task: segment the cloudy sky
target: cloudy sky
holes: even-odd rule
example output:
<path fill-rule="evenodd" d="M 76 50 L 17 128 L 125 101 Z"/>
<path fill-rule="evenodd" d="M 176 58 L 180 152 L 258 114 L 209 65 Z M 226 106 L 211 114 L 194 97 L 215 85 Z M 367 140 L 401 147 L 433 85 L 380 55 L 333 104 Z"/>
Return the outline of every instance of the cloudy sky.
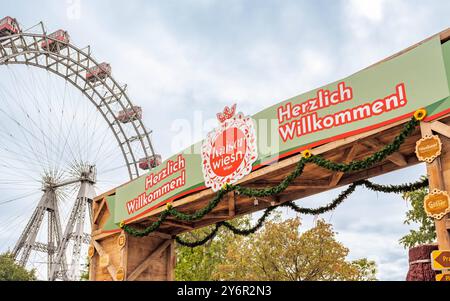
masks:
<path fill-rule="evenodd" d="M 30 27 L 42 20 L 49 31 L 63 28 L 69 31 L 74 44 L 80 46 L 91 45 L 94 57 L 99 61 L 107 61 L 112 64 L 114 76 L 119 82 L 127 83 L 132 100 L 143 107 L 145 124 L 152 130 L 155 147 L 165 157 L 202 138 L 212 125 L 206 122 L 226 105 L 237 102 L 240 110 L 250 115 L 278 102 L 349 75 L 446 28 L 450 1 L 378 1 L 374 0 L 334 1 L 246 1 L 242 0 L 212 1 L 208 0 L 188 1 L 43 1 L 16 1 L 2 9 L 3 13 L 17 18 L 24 29 Z M 322 216 L 334 224 L 339 240 L 349 247 L 351 258 L 367 257 L 376 261 L 379 269 L 378 278 L 386 280 L 404 280 L 407 269 L 407 252 L 397 242 L 410 229 L 402 223 L 408 206 L 400 197 L 371 193 L 361 189 L 333 213 Z M 396 183 L 415 180 L 426 171 L 423 166 L 419 166 L 374 179 L 379 183 Z M 305 204 L 326 204 L 336 192 L 329 192 L 307 200 Z M 187 124 L 190 128 L 184 131 L 180 142 L 180 124 Z M 312 227 L 313 221 L 305 217 L 304 228 Z"/>

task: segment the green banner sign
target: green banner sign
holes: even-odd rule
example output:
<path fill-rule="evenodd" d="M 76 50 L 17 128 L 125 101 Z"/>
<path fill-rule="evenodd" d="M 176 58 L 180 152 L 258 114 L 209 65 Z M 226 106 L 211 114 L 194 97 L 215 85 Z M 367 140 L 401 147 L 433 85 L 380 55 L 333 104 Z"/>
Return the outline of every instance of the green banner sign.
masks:
<path fill-rule="evenodd" d="M 438 36 L 394 58 L 375 65 L 343 79 L 284 101 L 251 116 L 236 112 L 235 106 L 226 109 L 218 115 L 218 127 L 202 141 L 193 145 L 181 153 L 172 156 L 147 174 L 116 189 L 116 196 L 108 199 L 108 205 L 112 213 L 105 230 L 114 230 L 121 221 L 129 222 L 165 204 L 188 194 L 210 187 L 214 190 L 218 190 L 222 184 L 235 182 L 243 178 L 251 171 L 285 157 L 327 142 L 373 129 L 403 119 L 409 119 L 414 111 L 420 108 L 427 108 L 429 120 L 435 118 L 449 111 L 449 80 L 447 75 L 450 70 L 450 48 L 449 43 L 442 45 Z"/>

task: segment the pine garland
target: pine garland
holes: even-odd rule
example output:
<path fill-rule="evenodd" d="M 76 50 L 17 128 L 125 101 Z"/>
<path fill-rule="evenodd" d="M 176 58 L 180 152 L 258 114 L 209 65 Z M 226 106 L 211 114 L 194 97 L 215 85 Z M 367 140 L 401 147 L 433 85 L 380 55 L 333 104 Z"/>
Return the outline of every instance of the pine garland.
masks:
<path fill-rule="evenodd" d="M 422 188 L 428 187 L 429 183 L 429 182 L 428 178 L 423 178 L 423 179 L 413 183 L 396 185 L 382 185 L 376 184 L 367 180 L 364 180 L 358 181 L 367 188 L 371 190 L 380 192 L 389 193 L 402 193 L 414 191 L 418 190 Z"/>
<path fill-rule="evenodd" d="M 400 147 L 404 142 L 407 136 L 411 134 L 419 123 L 419 121 L 414 118 L 405 124 L 404 128 L 400 134 L 395 137 L 394 141 L 390 144 L 386 145 L 383 149 L 362 160 L 356 161 L 351 162 L 347 164 L 343 163 L 336 163 L 326 159 L 319 155 L 310 157 L 310 160 L 317 165 L 324 168 L 337 172 L 343 172 L 345 173 L 350 172 L 357 171 L 369 168 L 385 159 L 389 156 L 398 151 Z"/>
<path fill-rule="evenodd" d="M 347 189 L 340 193 L 338 197 L 335 199 L 329 204 L 325 206 L 317 208 L 311 209 L 313 208 L 303 208 L 299 207 L 293 202 L 287 202 L 283 204 L 281 204 L 281 206 L 288 207 L 292 209 L 297 212 L 302 214 L 317 215 L 325 213 L 334 209 L 339 205 L 346 199 L 347 199 L 349 195 L 353 193 L 358 185 L 357 183 L 352 183 Z"/>
<path fill-rule="evenodd" d="M 351 162 L 347 164 L 343 163 L 336 163 L 325 159 L 319 155 L 310 157 L 311 162 L 312 162 L 319 166 L 336 172 L 343 172 L 345 173 L 350 172 L 357 171 L 369 168 L 378 163 L 382 161 L 394 153 L 399 150 L 400 146 L 404 143 L 405 139 L 411 134 L 420 122 L 417 119 L 413 118 L 407 123 L 406 123 L 401 133 L 397 136 L 395 138 L 393 142 L 385 146 L 384 148 L 368 157 L 362 160 L 356 161 Z"/>
<path fill-rule="evenodd" d="M 175 239 L 178 244 L 192 248 L 203 245 L 204 244 L 215 237 L 218 231 L 223 224 L 225 222 L 220 222 L 215 224 L 215 227 L 210 234 L 209 234 L 202 239 L 197 241 L 192 242 L 186 241 L 182 239 L 178 236 L 175 237 Z"/>
<path fill-rule="evenodd" d="M 304 169 L 305 164 L 308 159 L 302 157 L 297 164 L 293 172 L 290 174 L 279 184 L 273 187 L 259 189 L 243 187 L 239 185 L 232 186 L 237 193 L 250 197 L 266 197 L 278 194 L 284 191 L 297 177 L 301 175 Z"/>
<path fill-rule="evenodd" d="M 216 196 L 208 203 L 208 205 L 199 210 L 192 214 L 188 214 L 180 212 L 174 208 L 167 210 L 170 215 L 175 217 L 180 220 L 185 221 L 193 221 L 198 220 L 202 218 L 207 214 L 211 212 L 219 203 L 222 199 L 224 195 L 226 195 L 230 190 L 231 192 L 231 186 L 226 186 L 217 192 Z"/>
<path fill-rule="evenodd" d="M 152 232 L 156 231 L 160 226 L 167 218 L 169 216 L 169 212 L 170 211 L 166 210 L 162 212 L 157 221 L 153 223 L 149 226 L 143 230 L 139 230 L 129 225 L 125 225 L 122 227 L 125 232 L 136 237 L 143 237 L 148 235 Z"/>
<path fill-rule="evenodd" d="M 263 215 L 257 221 L 256 225 L 248 229 L 240 229 L 227 222 L 216 223 L 216 226 L 212 232 L 203 239 L 195 242 L 188 242 L 181 240 L 177 235 L 176 240 L 180 245 L 191 247 L 196 247 L 205 244 L 209 239 L 213 239 L 220 227 L 224 226 L 230 230 L 236 235 L 247 236 L 254 233 L 260 229 L 273 211 L 279 207 L 287 207 L 299 213 L 303 214 L 316 215 L 322 214 L 330 211 L 334 209 L 348 197 L 352 193 L 355 191 L 356 187 L 365 185 L 370 190 L 387 193 L 403 193 L 417 190 L 428 186 L 428 179 L 425 178 L 416 182 L 408 184 L 392 185 L 381 185 L 373 183 L 367 180 L 358 181 L 352 184 L 345 190 L 334 200 L 328 205 L 317 208 L 303 208 L 296 205 L 293 201 L 270 207 L 265 210 Z"/>
<path fill-rule="evenodd" d="M 169 216 L 173 216 L 182 221 L 194 221 L 202 218 L 216 207 L 227 193 L 231 191 L 250 197 L 266 197 L 275 195 L 282 192 L 298 177 L 302 174 L 306 163 L 314 163 L 319 166 L 337 172 L 344 172 L 344 173 L 366 169 L 384 160 L 398 150 L 405 140 L 414 130 L 420 122 L 420 119 L 415 116 L 405 124 L 403 129 L 397 137 L 389 144 L 379 151 L 362 160 L 345 163 L 336 163 L 326 159 L 319 155 L 312 155 L 310 151 L 305 151 L 302 158 L 298 162 L 294 170 L 282 181 L 276 186 L 264 188 L 253 188 L 243 187 L 239 185 L 225 185 L 206 206 L 192 214 L 188 214 L 181 212 L 170 206 L 161 213 L 157 221 L 153 223 L 143 230 L 139 230 L 122 223 L 121 227 L 126 232 L 134 236 L 140 237 L 149 235 L 151 232 L 156 231 Z M 411 184 L 395 185 L 384 186 L 372 183 L 366 180 L 362 180 L 352 184 L 344 191 L 332 202 L 325 206 L 313 209 L 309 208 L 300 208 L 292 202 L 288 202 L 280 205 L 268 208 L 255 226 L 249 229 L 238 229 L 226 222 L 217 223 L 215 229 L 203 239 L 197 242 L 186 242 L 177 237 L 177 242 L 183 245 L 192 246 L 201 245 L 214 237 L 221 226 L 225 226 L 235 234 L 246 235 L 256 232 L 263 224 L 265 220 L 274 209 L 280 206 L 284 206 L 289 207 L 300 213 L 307 214 L 321 214 L 334 209 L 341 203 L 359 186 L 364 185 L 368 188 L 377 191 L 397 193 L 416 190 L 429 184 L 428 180 Z"/>
<path fill-rule="evenodd" d="M 273 206 L 271 207 L 270 207 L 265 210 L 263 215 L 259 218 L 257 223 L 254 227 L 247 229 L 239 229 L 232 225 L 231 223 L 227 222 L 223 222 L 223 226 L 224 226 L 237 235 L 241 235 L 246 236 L 254 233 L 262 227 L 265 221 L 270 215 L 270 213 L 278 207 L 279 206 Z"/>

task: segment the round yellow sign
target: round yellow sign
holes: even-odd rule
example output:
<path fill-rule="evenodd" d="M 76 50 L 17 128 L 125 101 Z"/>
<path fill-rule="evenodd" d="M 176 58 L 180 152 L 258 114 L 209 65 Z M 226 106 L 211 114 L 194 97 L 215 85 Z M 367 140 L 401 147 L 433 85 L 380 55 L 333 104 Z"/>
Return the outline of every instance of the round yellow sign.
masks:
<path fill-rule="evenodd" d="M 123 281 L 125 277 L 125 273 L 123 268 L 121 267 L 117 270 L 116 275 L 116 280 L 119 281 Z"/>
<path fill-rule="evenodd" d="M 93 245 L 90 245 L 88 249 L 88 254 L 89 258 L 92 258 L 93 257 L 95 253 L 95 249 Z"/>
<path fill-rule="evenodd" d="M 417 158 L 421 161 L 429 163 L 431 163 L 439 156 L 440 156 L 442 148 L 442 144 L 440 139 L 437 135 L 433 135 L 431 136 L 426 136 L 418 141 L 416 143 L 416 152 Z"/>
<path fill-rule="evenodd" d="M 118 238 L 118 244 L 120 248 L 123 248 L 126 242 L 126 238 L 125 233 L 124 235 L 123 233 L 119 235 Z"/>
<path fill-rule="evenodd" d="M 450 198 L 447 192 L 435 189 L 424 198 L 424 208 L 427 215 L 436 219 L 442 219 L 446 214 L 450 212 Z"/>

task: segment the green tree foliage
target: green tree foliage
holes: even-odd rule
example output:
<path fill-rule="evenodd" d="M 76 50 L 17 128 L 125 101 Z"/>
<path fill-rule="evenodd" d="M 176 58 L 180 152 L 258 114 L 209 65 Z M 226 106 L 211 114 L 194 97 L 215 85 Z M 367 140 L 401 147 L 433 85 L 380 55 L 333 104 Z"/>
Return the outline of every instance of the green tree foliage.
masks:
<path fill-rule="evenodd" d="M 409 225 L 414 224 L 418 224 L 419 228 L 416 230 L 410 230 L 409 234 L 402 237 L 399 241 L 405 248 L 410 248 L 422 244 L 435 242 L 436 238 L 435 227 L 434 220 L 426 215 L 423 204 L 424 204 L 424 198 L 428 193 L 428 188 L 423 188 L 416 191 L 404 193 L 403 198 L 408 201 L 411 205 L 411 209 L 407 211 L 406 216 L 404 223 Z"/>
<path fill-rule="evenodd" d="M 83 281 L 88 281 L 89 279 L 89 268 L 90 262 L 89 257 L 87 257 L 85 262 L 87 262 L 83 265 L 83 269 L 81 271 L 80 280 Z"/>
<path fill-rule="evenodd" d="M 229 232 L 221 230 L 215 240 L 204 246 L 192 249 L 181 247 L 178 252 L 178 264 L 176 270 L 176 276 L 178 280 L 315 280 L 376 280 L 376 263 L 365 258 L 354 261 L 346 260 L 349 250 L 336 240 L 332 226 L 322 221 L 318 221 L 317 226 L 301 234 L 299 229 L 300 223 L 300 218 L 289 219 L 280 223 L 279 215 L 265 225 L 263 229 L 256 233 L 245 237 L 235 236 Z M 248 218 L 238 222 L 248 224 Z M 194 233 L 200 237 L 202 233 Z"/>
<path fill-rule="evenodd" d="M 0 281 L 31 281 L 36 280 L 35 270 L 28 271 L 23 267 L 16 263 L 12 254 L 10 253 L 4 253 L 0 255 Z"/>
<path fill-rule="evenodd" d="M 357 271 L 356 276 L 353 280 L 364 281 L 376 281 L 377 267 L 375 261 L 371 261 L 366 258 L 362 258 L 362 259 L 355 260 L 350 263 L 355 267 Z"/>

